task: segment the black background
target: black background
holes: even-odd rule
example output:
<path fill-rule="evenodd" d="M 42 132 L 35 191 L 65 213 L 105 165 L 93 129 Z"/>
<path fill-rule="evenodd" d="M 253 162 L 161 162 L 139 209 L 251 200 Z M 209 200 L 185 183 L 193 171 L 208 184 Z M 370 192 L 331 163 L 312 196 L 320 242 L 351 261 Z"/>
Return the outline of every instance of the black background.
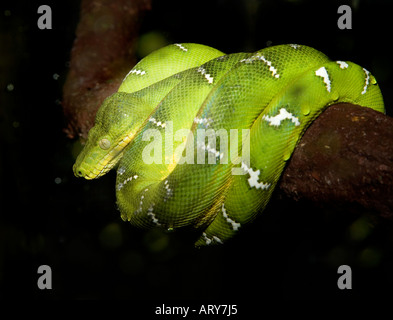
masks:
<path fill-rule="evenodd" d="M 80 146 L 78 141 L 67 139 L 63 131 L 65 124 L 61 108 L 62 89 L 67 73 L 71 49 L 79 16 L 79 1 L 2 1 L 0 8 L 0 298 L 75 299 L 117 298 L 152 300 L 159 305 L 169 299 L 210 299 L 224 303 L 237 303 L 265 299 L 354 299 L 393 298 L 393 230 L 390 222 L 371 227 L 366 218 L 346 211 L 336 212 L 301 202 L 295 203 L 276 194 L 265 212 L 234 239 L 223 246 L 195 249 L 187 232 L 166 233 L 156 230 L 147 231 L 139 230 L 122 221 L 115 205 L 115 174 L 111 173 L 96 181 L 87 181 L 73 177 L 72 166 Z M 143 20 L 140 45 L 149 41 L 151 35 L 165 43 L 194 42 L 213 46 L 225 52 L 253 51 L 271 45 L 294 43 L 309 45 L 338 60 L 349 60 L 364 66 L 376 76 L 383 92 L 388 114 L 392 115 L 392 70 L 390 35 L 393 30 L 391 21 L 392 1 L 319 1 L 249 0 L 169 1 L 157 0 Z M 37 26 L 37 9 L 42 4 L 50 5 L 53 13 L 52 30 L 40 30 Z M 337 26 L 338 8 L 342 3 L 352 6 L 352 30 L 340 30 Z M 37 269 L 44 263 L 52 268 L 52 290 L 39 290 L 37 286 Z M 351 265 L 353 290 L 339 290 L 337 269 L 342 264 Z"/>

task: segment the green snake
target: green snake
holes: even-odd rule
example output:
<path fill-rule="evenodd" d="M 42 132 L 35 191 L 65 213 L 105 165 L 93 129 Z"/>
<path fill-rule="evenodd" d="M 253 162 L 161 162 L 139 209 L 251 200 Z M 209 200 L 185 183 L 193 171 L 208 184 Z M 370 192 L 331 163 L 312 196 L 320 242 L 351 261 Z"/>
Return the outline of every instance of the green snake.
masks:
<path fill-rule="evenodd" d="M 233 236 L 265 208 L 288 160 L 302 135 L 315 118 L 331 105 L 346 102 L 384 112 L 383 98 L 375 78 L 369 71 L 352 62 L 331 60 L 321 52 L 307 46 L 291 44 L 268 47 L 253 53 L 226 54 L 207 46 L 189 43 L 168 45 L 146 56 L 128 73 L 117 92 L 106 99 L 98 110 L 94 127 L 90 130 L 87 142 L 77 159 L 73 169 L 76 176 L 91 179 L 100 177 L 117 165 L 116 197 L 122 219 L 140 227 L 160 227 L 169 230 L 193 225 L 200 233 L 195 246 L 223 243 Z"/>

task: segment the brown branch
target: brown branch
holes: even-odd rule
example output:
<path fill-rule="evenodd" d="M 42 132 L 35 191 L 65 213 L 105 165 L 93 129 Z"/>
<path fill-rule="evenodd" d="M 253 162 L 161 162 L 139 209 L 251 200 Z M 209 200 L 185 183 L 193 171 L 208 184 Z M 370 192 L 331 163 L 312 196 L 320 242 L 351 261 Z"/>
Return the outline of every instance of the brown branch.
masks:
<path fill-rule="evenodd" d="M 69 122 L 65 131 L 70 138 L 78 136 L 85 140 L 88 132 L 93 125 L 96 112 L 104 99 L 117 90 L 124 77 L 136 62 L 134 50 L 142 15 L 145 11 L 150 9 L 150 0 L 83 0 L 81 6 L 81 14 L 71 55 L 70 70 L 63 89 L 63 99 L 62 103 L 65 116 Z"/>
<path fill-rule="evenodd" d="M 347 104 L 338 104 L 329 108 L 313 122 L 302 138 L 283 174 L 279 187 L 289 198 L 306 200 L 321 204 L 335 205 L 337 207 L 352 205 L 364 208 L 366 212 L 376 217 L 393 219 L 393 119 L 371 109 Z"/>

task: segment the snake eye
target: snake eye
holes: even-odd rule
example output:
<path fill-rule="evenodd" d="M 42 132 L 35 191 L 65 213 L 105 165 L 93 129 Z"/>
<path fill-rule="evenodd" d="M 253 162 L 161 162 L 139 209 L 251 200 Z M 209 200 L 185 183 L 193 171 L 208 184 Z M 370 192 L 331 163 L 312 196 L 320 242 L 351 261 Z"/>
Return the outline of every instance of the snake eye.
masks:
<path fill-rule="evenodd" d="M 111 143 L 108 139 L 104 138 L 100 140 L 99 143 L 100 148 L 104 149 L 105 150 L 109 149 L 111 145 Z"/>

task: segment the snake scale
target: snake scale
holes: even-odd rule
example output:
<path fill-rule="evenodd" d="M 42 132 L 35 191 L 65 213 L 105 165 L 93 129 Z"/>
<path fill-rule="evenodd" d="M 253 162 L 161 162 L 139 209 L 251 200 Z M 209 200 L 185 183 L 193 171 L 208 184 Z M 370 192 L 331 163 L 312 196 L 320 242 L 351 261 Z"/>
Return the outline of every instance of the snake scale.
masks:
<path fill-rule="evenodd" d="M 330 60 L 326 55 L 308 46 L 291 44 L 268 47 L 253 53 L 226 54 L 207 46 L 189 43 L 170 45 L 155 51 L 140 61 L 126 76 L 118 91 L 104 101 L 97 113 L 94 127 L 90 130 L 87 142 L 77 159 L 74 168 L 74 175 L 88 179 L 99 178 L 117 165 L 116 196 L 122 219 L 140 227 L 161 227 L 169 230 L 193 225 L 200 233 L 195 246 L 223 243 L 256 217 L 266 206 L 286 164 L 303 133 L 316 117 L 332 104 L 346 102 L 384 112 L 383 98 L 374 76 L 367 70 L 352 62 Z"/>

